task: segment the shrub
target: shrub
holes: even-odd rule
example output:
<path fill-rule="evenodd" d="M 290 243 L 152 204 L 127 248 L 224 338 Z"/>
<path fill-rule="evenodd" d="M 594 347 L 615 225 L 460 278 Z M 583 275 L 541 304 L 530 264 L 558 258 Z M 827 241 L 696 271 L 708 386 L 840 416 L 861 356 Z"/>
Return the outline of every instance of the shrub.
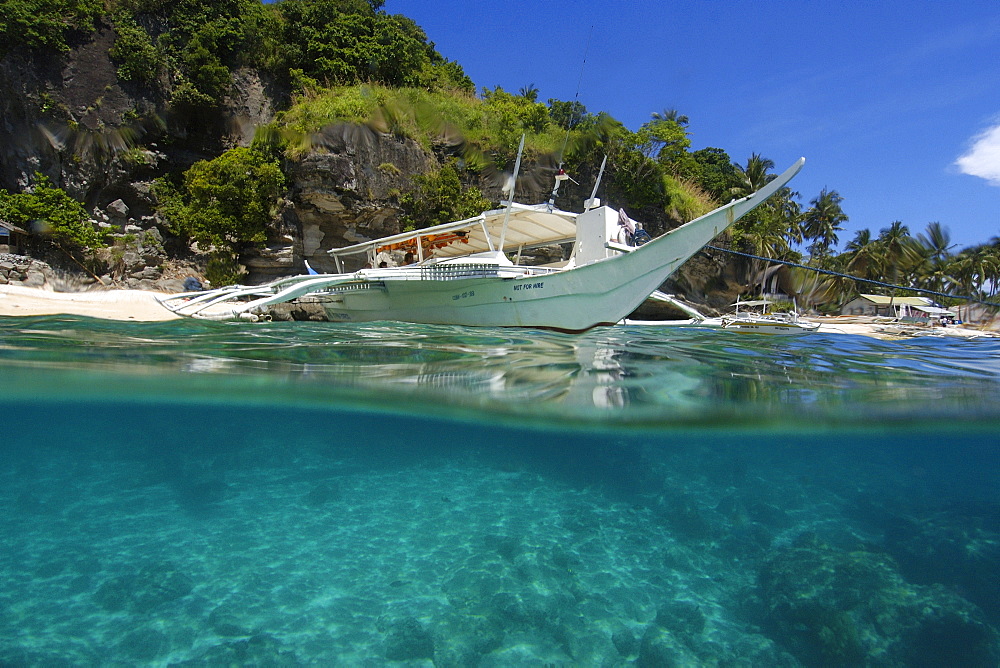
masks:
<path fill-rule="evenodd" d="M 20 45 L 38 49 L 49 49 L 61 52 L 69 51 L 67 37 L 72 31 L 89 32 L 93 30 L 95 21 L 104 13 L 104 2 L 100 0 L 0 0 L 0 56 L 13 46 Z"/>
<path fill-rule="evenodd" d="M 168 220 L 173 232 L 222 249 L 238 252 L 245 248 L 257 246 L 266 241 L 268 225 L 272 218 L 277 199 L 283 191 L 285 180 L 278 163 L 267 158 L 253 149 L 235 148 L 210 161 L 198 161 L 184 174 L 183 183 L 179 186 L 164 180 L 159 180 L 155 191 L 160 202 L 159 211 Z"/>
<path fill-rule="evenodd" d="M 466 189 L 462 187 L 458 171 L 454 164 L 447 164 L 440 169 L 414 177 L 415 187 L 413 191 L 404 195 L 399 202 L 403 213 L 401 219 L 407 230 L 419 229 L 474 216 L 489 208 L 491 204 L 483 195 L 479 189 L 474 187 Z"/>
<path fill-rule="evenodd" d="M 62 189 L 52 186 L 48 177 L 36 172 L 34 185 L 30 189 L 18 194 L 10 194 L 0 189 L 0 217 L 20 226 L 45 236 L 58 245 L 74 250 L 99 248 L 105 246 L 89 220 L 88 213 L 81 203 L 72 198 Z"/>
<path fill-rule="evenodd" d="M 115 22 L 116 40 L 109 53 L 113 61 L 118 64 L 117 73 L 120 78 L 126 81 L 143 82 L 154 82 L 159 74 L 163 59 L 150 37 L 134 20 L 126 16 L 121 16 Z"/>

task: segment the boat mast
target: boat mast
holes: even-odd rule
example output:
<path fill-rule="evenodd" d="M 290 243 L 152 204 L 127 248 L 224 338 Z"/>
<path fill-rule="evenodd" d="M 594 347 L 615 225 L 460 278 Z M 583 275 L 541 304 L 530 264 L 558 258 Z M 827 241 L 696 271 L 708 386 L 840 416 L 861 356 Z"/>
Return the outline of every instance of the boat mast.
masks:
<path fill-rule="evenodd" d="M 522 134 L 519 146 L 513 174 L 510 183 L 510 191 L 508 197 L 508 204 L 503 223 L 498 246 L 498 251 L 503 254 L 506 233 L 513 204 L 516 187 L 516 183 L 519 171 L 525 140 L 525 134 Z"/>
<path fill-rule="evenodd" d="M 607 155 L 605 155 L 602 161 L 602 163 L 590 197 L 584 204 L 584 213 L 594 207 L 597 191 L 601 182 L 605 168 L 607 159 Z"/>
<path fill-rule="evenodd" d="M 575 115 L 578 108 L 580 91 L 585 68 L 594 29 L 593 24 L 590 29 L 582 63 L 575 96 L 562 147 L 559 154 L 559 164 L 554 186 L 547 204 L 548 210 L 551 214 L 555 207 L 555 202 L 561 182 L 568 179 L 579 185 L 576 181 L 567 175 L 564 169 L 566 151 L 571 131 L 575 124 Z"/>

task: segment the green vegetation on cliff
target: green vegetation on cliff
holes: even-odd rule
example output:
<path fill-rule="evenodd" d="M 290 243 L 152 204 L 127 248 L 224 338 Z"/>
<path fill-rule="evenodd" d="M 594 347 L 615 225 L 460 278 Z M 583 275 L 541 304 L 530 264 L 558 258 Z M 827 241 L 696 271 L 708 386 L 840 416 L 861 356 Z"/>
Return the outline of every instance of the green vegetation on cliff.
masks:
<path fill-rule="evenodd" d="M 252 149 L 235 148 L 210 161 L 203 160 L 196 163 L 184 174 L 183 183 L 176 184 L 164 179 L 157 182 L 156 193 L 161 202 L 161 210 L 174 233 L 181 237 L 193 239 L 214 249 L 214 269 L 208 277 L 215 284 L 226 284 L 238 279 L 241 272 L 236 268 L 240 253 L 266 243 L 269 226 L 274 216 L 278 198 L 284 189 L 285 179 L 277 162 Z"/>
<path fill-rule="evenodd" d="M 19 46 L 65 52 L 70 48 L 69 40 L 75 35 L 83 36 L 93 31 L 97 23 L 105 12 L 105 3 L 101 0 L 0 0 L 0 56 Z"/>
<path fill-rule="evenodd" d="M 401 221 L 406 230 L 419 229 L 472 217 L 490 208 L 491 204 L 476 187 L 466 188 L 461 183 L 458 171 L 452 161 L 438 170 L 414 177 L 415 186 L 413 191 L 401 197 L 400 206 L 402 210 Z"/>
<path fill-rule="evenodd" d="M 98 248 L 105 246 L 89 221 L 89 216 L 85 208 L 61 189 L 54 187 L 46 176 L 36 173 L 34 185 L 20 193 L 12 194 L 0 189 L 0 218 L 18 225 L 23 228 L 36 231 L 67 251 Z"/>

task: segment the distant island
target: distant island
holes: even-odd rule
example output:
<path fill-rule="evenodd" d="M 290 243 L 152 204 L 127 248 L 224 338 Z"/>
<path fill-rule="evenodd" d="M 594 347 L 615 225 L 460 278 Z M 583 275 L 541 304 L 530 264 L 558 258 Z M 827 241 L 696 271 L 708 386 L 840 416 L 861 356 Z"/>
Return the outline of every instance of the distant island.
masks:
<path fill-rule="evenodd" d="M 266 5 L 256 0 L 194 3 L 2 0 L 0 71 L 3 122 L 0 135 L 0 282 L 16 284 L 104 285 L 148 289 L 177 289 L 184 276 L 195 275 L 213 284 L 257 282 L 315 267 L 329 270 L 326 249 L 472 215 L 499 202 L 522 133 L 527 147 L 516 196 L 523 201 L 543 201 L 560 166 L 575 178 L 559 191 L 558 206 L 579 211 L 607 157 L 600 197 L 645 222 L 654 236 L 757 189 L 773 177 L 774 163 L 758 153 L 736 162 L 721 148 L 691 149 L 689 117 L 665 108 L 634 132 L 604 112 L 593 113 L 578 102 L 547 98 L 530 82 L 515 92 L 474 85 L 458 63 L 446 60 L 412 19 L 383 12 L 381 0 L 287 0 Z M 665 288 L 718 309 L 740 294 L 779 290 L 802 306 L 831 313 L 860 293 L 891 294 L 899 290 L 848 277 L 990 301 L 1000 279 L 1000 239 L 957 250 L 939 222 L 914 231 L 900 221 L 888 221 L 877 233 L 863 229 L 837 253 L 847 215 L 836 189 L 803 195 L 786 189 L 685 266 Z M 821 274 L 770 259 L 823 270 Z"/>

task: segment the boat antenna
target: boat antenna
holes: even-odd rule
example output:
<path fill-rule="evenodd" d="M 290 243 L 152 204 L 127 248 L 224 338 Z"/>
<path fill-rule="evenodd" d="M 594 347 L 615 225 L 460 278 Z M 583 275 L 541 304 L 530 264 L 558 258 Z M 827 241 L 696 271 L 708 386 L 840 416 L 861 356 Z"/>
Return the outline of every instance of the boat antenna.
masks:
<path fill-rule="evenodd" d="M 516 183 L 519 171 L 525 140 L 525 134 L 522 134 L 519 145 L 513 174 L 510 181 L 510 190 L 508 196 L 508 205 L 505 214 L 498 246 L 499 253 L 503 253 L 506 234 L 516 189 Z"/>
<path fill-rule="evenodd" d="M 564 169 L 565 159 L 565 154 L 571 131 L 574 126 L 583 117 L 576 119 L 576 113 L 579 106 L 579 97 L 587 59 L 595 25 L 592 24 L 589 31 L 588 38 L 578 80 L 578 84 L 574 98 L 574 102 L 559 156 L 559 165 L 554 187 L 550 195 L 547 205 L 550 212 L 554 209 L 555 201 L 561 182 L 565 180 L 573 180 L 566 174 Z M 573 183 L 578 183 L 574 179 Z"/>

